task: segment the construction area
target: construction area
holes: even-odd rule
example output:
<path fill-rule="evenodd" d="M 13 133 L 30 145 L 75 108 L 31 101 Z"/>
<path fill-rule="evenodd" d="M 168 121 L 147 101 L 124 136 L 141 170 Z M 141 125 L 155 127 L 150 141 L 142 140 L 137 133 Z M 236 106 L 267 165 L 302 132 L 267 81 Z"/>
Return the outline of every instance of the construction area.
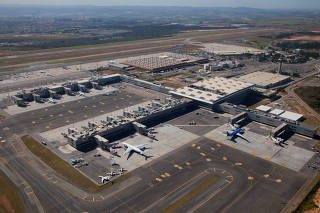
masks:
<path fill-rule="evenodd" d="M 259 49 L 248 47 L 235 45 L 218 43 L 205 43 L 201 45 L 205 47 L 201 48 L 203 51 L 214 54 L 219 55 L 229 56 L 234 55 L 242 55 L 247 54 L 258 55 L 264 53 L 264 51 Z"/>
<path fill-rule="evenodd" d="M 198 57 L 182 54 L 166 52 L 161 53 L 145 55 L 123 59 L 119 59 L 118 62 L 122 64 L 153 72 L 157 72 L 170 69 L 183 67 L 191 65 L 198 63 L 204 63 L 208 61 L 208 60 L 204 58 Z"/>

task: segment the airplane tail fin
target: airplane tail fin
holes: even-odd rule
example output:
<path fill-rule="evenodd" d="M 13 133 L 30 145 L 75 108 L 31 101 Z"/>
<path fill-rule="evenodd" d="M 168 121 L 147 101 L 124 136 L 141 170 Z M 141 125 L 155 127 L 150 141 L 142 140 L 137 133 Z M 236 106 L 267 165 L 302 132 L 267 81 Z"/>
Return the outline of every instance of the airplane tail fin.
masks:
<path fill-rule="evenodd" d="M 149 160 L 147 159 L 154 157 L 152 156 L 143 155 L 145 156 L 145 160 Z"/>

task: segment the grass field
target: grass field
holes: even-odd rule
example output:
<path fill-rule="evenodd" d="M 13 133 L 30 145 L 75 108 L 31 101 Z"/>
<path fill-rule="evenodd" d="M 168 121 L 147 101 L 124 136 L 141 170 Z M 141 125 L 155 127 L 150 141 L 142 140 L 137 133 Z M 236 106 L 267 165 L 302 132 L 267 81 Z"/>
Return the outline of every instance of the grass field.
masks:
<path fill-rule="evenodd" d="M 5 177 L 0 174 L 0 213 L 21 213 L 25 212 L 24 209 L 23 205 L 16 191 L 15 190 Z"/>
<path fill-rule="evenodd" d="M 296 94 L 300 96 L 304 101 L 305 102 L 316 111 L 319 112 L 320 112 L 320 87 L 319 87 L 303 86 L 305 87 L 300 87 L 294 90 Z"/>
<path fill-rule="evenodd" d="M 190 200 L 198 195 L 216 182 L 220 177 L 218 176 L 211 176 L 210 178 L 205 181 L 197 187 L 181 198 L 175 202 L 163 211 L 162 213 L 170 213 L 174 212 L 181 207 Z"/>
<path fill-rule="evenodd" d="M 44 146 L 30 136 L 26 135 L 21 138 L 29 150 L 60 175 L 69 181 L 79 186 L 83 189 L 87 191 L 92 193 L 96 193 L 101 191 L 111 186 L 113 184 L 110 182 L 102 186 L 98 186 L 69 164 L 60 158 Z M 116 179 L 113 183 L 116 183 L 124 180 L 130 176 L 130 173 L 128 173 Z"/>

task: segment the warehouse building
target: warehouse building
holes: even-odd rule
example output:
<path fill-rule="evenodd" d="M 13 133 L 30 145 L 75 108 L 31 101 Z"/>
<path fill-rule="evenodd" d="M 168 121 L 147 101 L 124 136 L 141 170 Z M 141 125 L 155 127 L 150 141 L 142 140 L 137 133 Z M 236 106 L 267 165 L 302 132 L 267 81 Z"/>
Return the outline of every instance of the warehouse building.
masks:
<path fill-rule="evenodd" d="M 120 60 L 120 63 L 126 65 L 154 72 L 176 68 L 182 67 L 190 65 L 197 63 L 203 63 L 208 61 L 208 59 L 203 58 L 199 57 L 191 56 L 183 54 L 172 53 L 168 52 L 163 52 L 165 53 L 144 55 L 136 57 L 131 57 L 124 60 Z"/>
<path fill-rule="evenodd" d="M 277 74 L 266 72 L 262 72 L 258 71 L 258 72 L 251 73 L 246 75 L 240 76 L 239 79 L 240 80 L 244 82 L 255 84 L 256 87 L 263 88 L 270 88 L 284 84 L 290 81 L 290 77 L 288 76 Z"/>
<path fill-rule="evenodd" d="M 179 98 L 188 98 L 193 100 L 197 102 L 201 105 L 211 108 L 216 104 L 226 101 L 232 102 L 236 102 L 244 97 L 249 94 L 250 90 L 253 86 L 253 84 L 247 83 L 242 82 L 234 79 L 229 79 L 220 77 L 212 78 L 197 82 L 189 86 L 183 87 L 184 88 L 179 88 L 175 91 L 169 91 L 173 96 Z"/>

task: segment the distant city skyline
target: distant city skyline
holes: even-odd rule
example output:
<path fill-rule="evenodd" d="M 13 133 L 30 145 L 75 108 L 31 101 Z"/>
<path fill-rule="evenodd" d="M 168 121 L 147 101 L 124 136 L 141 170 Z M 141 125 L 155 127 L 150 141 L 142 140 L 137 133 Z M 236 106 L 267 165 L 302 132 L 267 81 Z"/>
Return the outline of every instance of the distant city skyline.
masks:
<path fill-rule="evenodd" d="M 59 5 L 63 6 L 70 5 L 82 5 L 105 6 L 126 6 L 124 5 L 133 6 L 182 6 L 205 7 L 248 7 L 255 8 L 278 9 L 320 9 L 320 0 L 255 0 L 164 0 L 160 2 L 159 1 L 145 0 L 93 0 L 89 1 L 85 0 L 26 0 L 1 0 L 0 4 L 8 4 L 31 5 L 53 5 L 57 6 Z"/>

